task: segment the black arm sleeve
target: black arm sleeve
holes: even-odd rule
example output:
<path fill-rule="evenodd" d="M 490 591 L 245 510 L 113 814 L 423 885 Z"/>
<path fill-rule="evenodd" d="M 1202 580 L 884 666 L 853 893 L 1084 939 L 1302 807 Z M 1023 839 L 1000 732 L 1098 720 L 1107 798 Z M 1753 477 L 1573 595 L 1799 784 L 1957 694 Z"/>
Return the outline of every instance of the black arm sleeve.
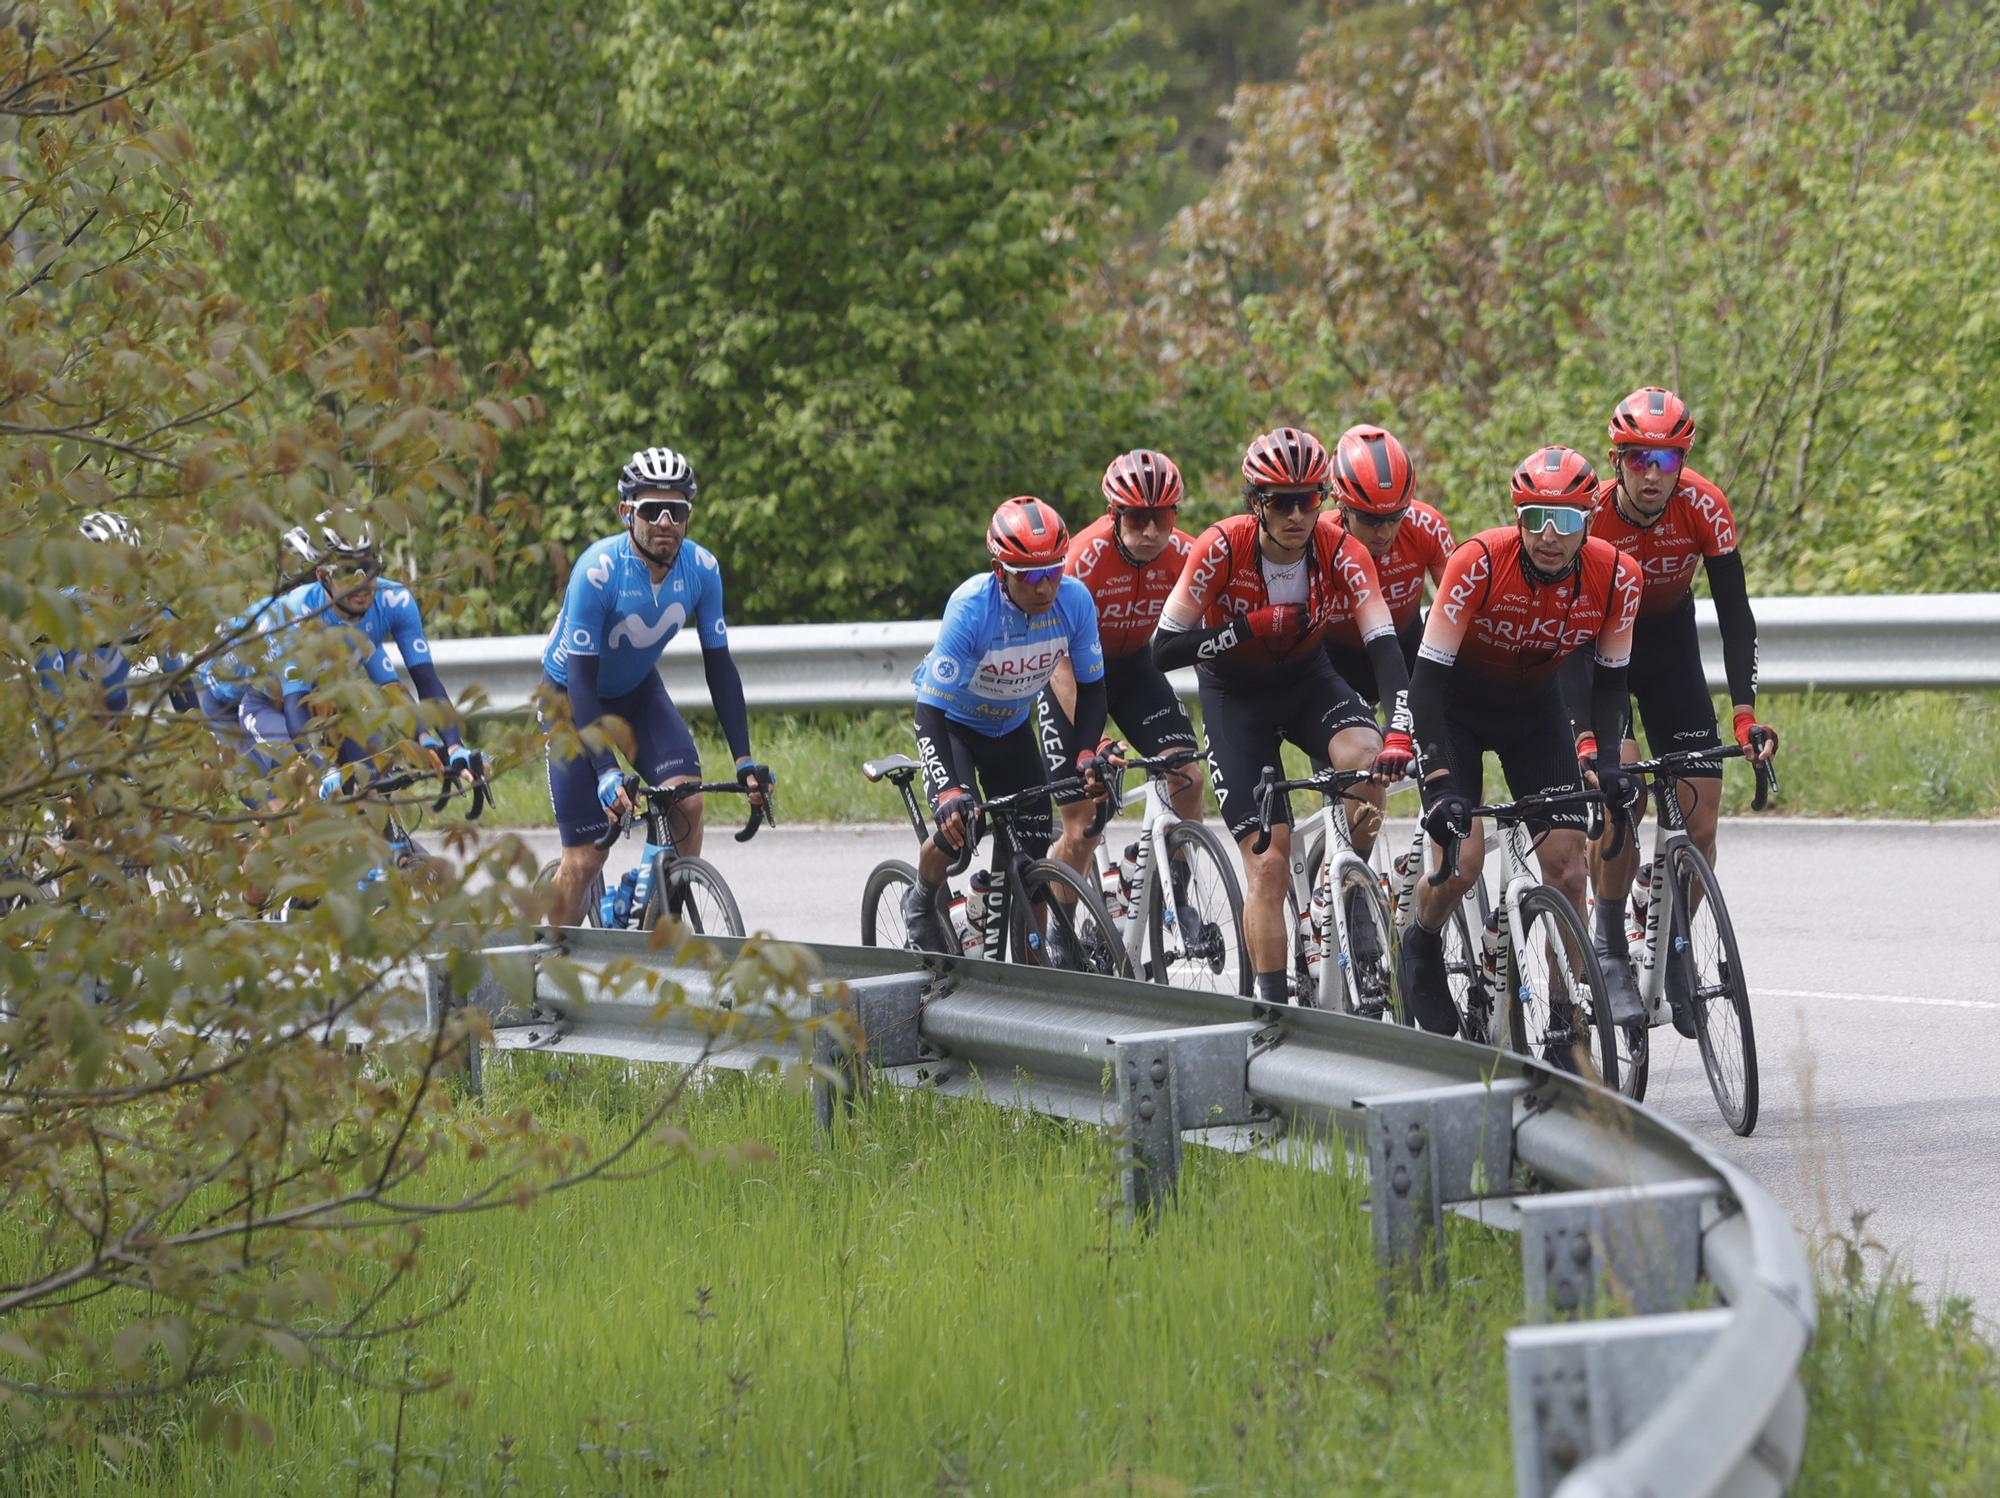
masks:
<path fill-rule="evenodd" d="M 1615 762 L 1620 750 L 1628 704 L 1628 666 L 1608 667 L 1592 662 L 1595 674 L 1589 688 L 1590 725 L 1596 736 L 1600 756 L 1609 756 Z"/>
<path fill-rule="evenodd" d="M 1559 668 L 1557 676 L 1558 697 L 1572 743 L 1583 734 L 1591 731 L 1595 720 L 1593 705 L 1597 667 L 1590 649 L 1586 647 L 1574 652 Z"/>
<path fill-rule="evenodd" d="M 1072 724 L 1076 752 L 1094 749 L 1102 739 L 1108 713 L 1108 688 L 1103 678 L 1091 683 L 1077 683 Z"/>
<path fill-rule="evenodd" d="M 419 700 L 443 701 L 449 708 L 451 704 L 449 694 L 432 663 L 424 661 L 407 664 Z M 440 725 L 439 731 L 447 746 L 460 743 L 460 735 L 454 717 L 447 717 Z"/>
<path fill-rule="evenodd" d="M 1426 779 L 1437 770 L 1450 768 L 1444 745 L 1444 700 L 1450 669 L 1438 662 L 1420 656 L 1409 676 L 1409 703 L 1412 719 L 1413 736 L 1419 752 L 1420 775 Z"/>
<path fill-rule="evenodd" d="M 1162 627 L 1157 629 L 1152 639 L 1151 651 L 1154 664 L 1163 671 L 1194 665 L 1200 660 L 1214 659 L 1249 638 L 1248 626 L 1243 620 L 1237 619 L 1216 628 L 1179 630 Z"/>
<path fill-rule="evenodd" d="M 746 702 L 740 674 L 727 648 L 702 651 L 704 673 L 711 701 L 732 753 L 738 761 L 750 755 Z"/>
<path fill-rule="evenodd" d="M 574 726 L 580 731 L 605 715 L 598 689 L 600 658 L 594 655 L 571 655 L 567 663 L 567 692 L 571 705 Z M 616 768 L 616 759 L 608 745 L 593 747 L 586 743 L 585 752 L 594 770 L 600 775 L 605 771 Z"/>
<path fill-rule="evenodd" d="M 1382 634 L 1365 642 L 1365 650 L 1375 675 L 1380 703 L 1389 710 L 1391 730 L 1395 728 L 1399 708 L 1406 710 L 1409 678 L 1401 643 L 1396 634 Z"/>
<path fill-rule="evenodd" d="M 1722 642 L 1726 676 L 1732 704 L 1755 705 L 1757 673 L 1757 647 L 1756 626 L 1748 595 L 1741 554 L 1733 552 L 1706 559 L 1706 572 Z"/>

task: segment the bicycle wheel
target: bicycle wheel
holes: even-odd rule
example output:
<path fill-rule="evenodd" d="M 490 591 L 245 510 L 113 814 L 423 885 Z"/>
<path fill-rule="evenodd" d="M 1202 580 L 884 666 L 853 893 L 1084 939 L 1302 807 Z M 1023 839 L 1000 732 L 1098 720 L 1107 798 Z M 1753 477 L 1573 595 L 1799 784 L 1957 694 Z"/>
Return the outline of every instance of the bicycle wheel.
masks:
<path fill-rule="evenodd" d="M 1516 981 L 1508 998 L 1509 1027 L 1514 1050 L 1615 1089 L 1618 1084 L 1617 1049 L 1601 972 L 1591 942 L 1573 908 L 1560 892 L 1538 884 L 1525 891 L 1519 911 L 1523 940 L 1514 955 Z"/>
<path fill-rule="evenodd" d="M 916 882 L 916 869 L 905 861 L 891 859 L 876 866 L 865 883 L 860 916 L 861 945 L 901 949 L 907 946 L 907 927 L 902 904 L 905 891 Z"/>
<path fill-rule="evenodd" d="M 1337 947 L 1325 955 L 1320 965 L 1320 1006 L 1365 1018 L 1395 1017 L 1400 1011 L 1394 945 L 1387 897 L 1374 870 L 1356 856 L 1344 853 L 1335 862 L 1330 900 L 1338 902 L 1345 922 L 1329 919 L 1324 939 Z"/>
<path fill-rule="evenodd" d="M 1022 876 L 1025 900 L 1015 899 L 1010 916 L 1010 955 L 1015 962 L 1127 978 L 1133 977 L 1130 960 L 1095 888 L 1065 864 L 1049 858 L 1030 863 Z"/>
<path fill-rule="evenodd" d="M 1169 867 L 1152 878 L 1147 918 L 1154 981 L 1211 992 L 1250 995 L 1252 972 L 1242 935 L 1242 893 L 1226 849 L 1212 831 L 1199 823 L 1180 821 L 1166 832 Z"/>
<path fill-rule="evenodd" d="M 578 923 L 594 927 L 601 925 L 600 912 L 602 898 L 606 887 L 601 872 L 593 878 L 586 892 L 583 909 Z M 552 893 L 554 880 L 560 866 L 560 860 L 545 864 L 538 873 L 533 886 L 536 892 L 545 894 Z"/>
<path fill-rule="evenodd" d="M 733 894 L 717 868 L 696 856 L 678 856 L 669 861 L 663 854 L 655 862 L 653 886 L 639 928 L 650 932 L 664 916 L 683 924 L 694 934 L 740 936 L 745 934 L 742 918 Z"/>
<path fill-rule="evenodd" d="M 1713 870 L 1697 848 L 1684 840 L 1668 850 L 1667 871 L 1675 904 L 1668 960 L 1686 963 L 1698 1045 L 1712 1091 L 1722 1116 L 1736 1134 L 1747 1136 L 1755 1129 L 1759 1103 L 1758 1071 L 1749 997 L 1732 924 Z"/>
<path fill-rule="evenodd" d="M 1462 1034 L 1480 1044 L 1495 1044 L 1493 1017 L 1495 1003 L 1480 962 L 1481 951 L 1462 903 L 1454 907 L 1441 932 L 1448 990 L 1461 1019 Z M 1417 1021 L 1408 1006 L 1400 1006 L 1399 1017 L 1404 1023 L 1414 1025 Z"/>

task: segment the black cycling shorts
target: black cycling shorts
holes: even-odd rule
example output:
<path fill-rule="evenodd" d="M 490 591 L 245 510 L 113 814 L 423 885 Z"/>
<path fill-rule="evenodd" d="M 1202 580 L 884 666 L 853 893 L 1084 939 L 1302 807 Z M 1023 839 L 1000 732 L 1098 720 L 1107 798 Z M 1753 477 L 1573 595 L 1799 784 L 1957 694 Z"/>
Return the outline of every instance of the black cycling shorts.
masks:
<path fill-rule="evenodd" d="M 1678 605 L 1663 613 L 1639 617 L 1635 625 L 1627 686 L 1644 728 L 1651 755 L 1719 747 L 1718 725 L 1701 658 L 1692 594 L 1687 594 Z M 1702 762 L 1678 773 L 1688 778 L 1721 778 L 1723 765 L 1718 760 Z M 1631 738 L 1632 713 L 1628 703 L 1624 733 Z"/>
<path fill-rule="evenodd" d="M 947 720 L 943 733 L 933 738 L 920 722 L 913 725 L 927 798 L 932 801 L 951 786 L 975 787 L 982 798 L 993 799 L 1048 783 L 1031 720 L 1004 734 L 993 737 L 953 720 Z M 1009 819 L 1015 847 L 1032 858 L 1045 857 L 1054 832 L 1051 804 L 1046 797 L 1022 803 Z"/>
<path fill-rule="evenodd" d="M 1448 683 L 1445 698 L 1445 755 L 1455 787 L 1476 805 L 1483 801 L 1483 754 L 1489 750 L 1497 754 L 1511 798 L 1580 789 L 1577 761 L 1567 716 L 1553 682 L 1525 696 L 1503 696 L 1465 691 Z M 1580 806 L 1529 819 L 1527 825 L 1536 835 L 1556 827 L 1584 829 L 1587 811 Z M 1436 768 L 1427 763 L 1419 769 L 1420 776 Z"/>
<path fill-rule="evenodd" d="M 1146 758 L 1177 749 L 1195 750 L 1197 744 L 1189 714 L 1165 674 L 1152 664 L 1149 651 L 1106 660 L 1105 675 L 1109 720 L 1116 723 L 1124 740 Z M 1074 777 L 1076 755 L 1095 746 L 1076 743 L 1073 723 L 1063 711 L 1052 690 L 1045 688 L 1040 699 L 1041 748 L 1049 782 Z M 1081 788 L 1054 794 L 1057 805 L 1077 804 L 1089 798 Z"/>
<path fill-rule="evenodd" d="M 1325 647 L 1327 657 L 1337 674 L 1367 703 L 1380 708 L 1381 695 L 1373 663 L 1364 648 L 1329 640 Z M 1418 613 L 1398 630 L 1398 643 L 1404 657 L 1406 672 L 1413 670 L 1423 631 L 1423 617 Z"/>
<path fill-rule="evenodd" d="M 1259 819 L 1256 790 L 1265 766 L 1279 766 L 1282 741 L 1290 741 L 1310 756 L 1325 757 L 1332 736 L 1351 727 L 1378 730 L 1374 714 L 1353 688 L 1339 678 L 1322 653 L 1299 661 L 1296 676 L 1284 683 L 1230 684 L 1203 670 L 1198 676 L 1206 754 L 1221 813 L 1231 835 L 1239 840 L 1257 830 Z M 1290 822 L 1289 808 L 1280 806 L 1280 821 Z"/>

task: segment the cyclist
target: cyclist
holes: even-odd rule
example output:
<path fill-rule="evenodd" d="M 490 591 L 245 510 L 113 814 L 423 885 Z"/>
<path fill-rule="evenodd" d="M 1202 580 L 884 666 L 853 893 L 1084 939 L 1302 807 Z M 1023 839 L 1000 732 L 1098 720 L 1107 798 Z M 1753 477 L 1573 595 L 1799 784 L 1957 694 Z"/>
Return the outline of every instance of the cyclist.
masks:
<path fill-rule="evenodd" d="M 1131 744 L 1146 756 L 1197 748 L 1191 721 L 1167 677 L 1152 661 L 1150 643 L 1161 608 L 1179 578 L 1193 541 L 1175 522 L 1186 488 L 1177 464 L 1160 452 L 1137 448 L 1113 459 L 1100 481 L 1108 512 L 1075 535 L 1068 547 L 1065 571 L 1083 584 L 1093 598 L 1104 657 L 1107 710 Z M 1086 743 L 1079 742 L 1070 713 L 1077 692 L 1073 668 L 1066 656 L 1057 666 L 1041 697 L 1041 740 L 1049 779 L 1063 778 Z M 1055 795 L 1062 826 L 1052 854 L 1087 876 L 1098 838 L 1086 836 L 1093 809 L 1089 796 L 1079 789 Z M 1178 817 L 1200 820 L 1202 783 L 1191 763 L 1167 776 L 1170 803 Z M 1177 899 L 1185 907 L 1187 867 L 1177 860 L 1173 873 Z"/>
<path fill-rule="evenodd" d="M 1332 464 L 1323 444 L 1308 431 L 1282 426 L 1253 440 L 1242 463 L 1247 513 L 1226 518 L 1202 532 L 1162 613 L 1153 644 L 1154 661 L 1162 670 L 1197 664 L 1207 758 L 1224 820 L 1239 843 L 1248 880 L 1243 928 L 1260 1001 L 1282 1003 L 1288 999 L 1288 940 L 1283 906 L 1290 864 L 1289 811 L 1262 855 L 1252 850 L 1259 823 L 1256 788 L 1264 767 L 1277 765 L 1284 739 L 1343 768 L 1368 768 L 1385 781 L 1403 775 L 1414 758 L 1407 722 L 1405 666 L 1371 558 L 1361 543 L 1321 510 Z M 1334 671 L 1321 644 L 1326 621 L 1337 609 L 1352 613 L 1392 712 L 1390 732 L 1383 736 L 1370 709 Z"/>
<path fill-rule="evenodd" d="M 1608 425 L 1615 476 L 1599 485 L 1591 534 L 1616 546 L 1637 562 L 1644 582 L 1633 638 L 1620 750 L 1625 763 L 1640 757 L 1630 729 L 1634 701 L 1655 753 L 1707 748 L 1721 743 L 1697 639 L 1692 585 L 1698 562 L 1705 570 L 1722 640 L 1725 672 L 1733 707 L 1733 735 L 1752 760 L 1767 760 L 1777 747 L 1777 734 L 1756 718 L 1756 631 L 1731 507 L 1720 488 L 1684 465 L 1697 429 L 1684 403 L 1673 391 L 1649 386 L 1632 392 L 1615 408 Z M 1626 839 L 1616 860 L 1603 857 L 1608 840 L 1590 849 L 1591 876 L 1597 899 L 1594 941 L 1622 1008 L 1636 1011 L 1639 1001 L 1630 965 L 1626 928 L 1627 901 L 1641 855 L 1636 839 Z M 1716 760 L 1680 772 L 1679 793 L 1689 835 L 1713 865 L 1722 767 Z M 1668 964 L 1666 990 L 1675 1027 L 1686 1037 L 1695 1034 L 1685 967 Z M 1580 759 L 1594 757 L 1598 742 L 1585 732 L 1576 745 Z"/>
<path fill-rule="evenodd" d="M 64 697 L 74 686 L 87 685 L 101 695 L 101 707 L 116 718 L 125 715 L 130 709 L 129 679 L 133 663 L 126 651 L 146 646 L 152 628 L 144 623 L 136 632 L 119 642 L 45 652 L 35 663 L 41 690 Z M 86 514 L 78 525 L 78 534 L 95 543 L 141 549 L 144 544 L 138 527 L 121 515 L 106 510 Z M 156 667 L 168 680 L 169 703 L 177 711 L 193 711 L 196 705 L 193 690 L 178 679 L 184 663 L 174 655 L 159 657 Z M 152 623 L 173 619 L 173 613 L 162 604 L 148 604 Z M 77 600 L 81 613 L 89 614 L 89 601 L 76 587 L 64 587 L 63 595 Z"/>
<path fill-rule="evenodd" d="M 692 737 L 656 668 L 667 643 L 691 620 L 699 642 L 709 696 L 735 761 L 735 777 L 757 803 L 776 777 L 751 754 L 747 712 L 740 673 L 729 652 L 721 571 L 713 553 L 687 537 L 699 481 L 687 458 L 670 448 L 652 447 L 633 453 L 616 481 L 623 530 L 592 545 L 577 559 L 545 648 L 542 722 L 550 728 L 550 699 L 567 699 L 571 721 L 579 732 L 612 717 L 623 725 L 617 739 L 647 786 L 663 787 L 701 780 L 699 757 Z M 550 793 L 562 845 L 553 920 L 572 925 L 580 916 L 586 891 L 608 857 L 595 843 L 632 805 L 608 734 L 601 727 L 574 757 L 557 753 L 552 736 L 548 751 Z M 671 830 L 681 852 L 699 855 L 704 826 L 702 797 L 692 796 L 675 804 Z"/>
<path fill-rule="evenodd" d="M 985 539 L 992 567 L 955 588 L 946 606 L 937 642 L 915 671 L 914 727 L 927 797 L 938 834 L 953 849 L 963 848 L 973 810 L 975 783 L 991 799 L 1048 783 L 1041 751 L 1028 717 L 1058 664 L 1068 657 L 1076 686 L 1070 720 L 1075 738 L 1089 746 L 1075 760 L 1100 796 L 1106 792 L 1097 764 L 1115 748 L 1102 738 L 1107 711 L 1104 656 L 1095 604 L 1083 582 L 1065 572 L 1070 533 L 1053 507 L 1032 495 L 1001 503 L 991 518 Z M 916 880 L 903 897 L 909 944 L 922 950 L 948 951 L 951 943 L 937 900 L 952 858 L 928 838 L 920 849 Z M 1047 800 L 1014 816 L 1012 830 L 1018 850 L 1035 859 L 1046 854 L 1054 830 Z M 1067 954 L 1051 952 L 1059 966 Z"/>
<path fill-rule="evenodd" d="M 1484 845 L 1470 811 L 1481 795 L 1483 752 L 1495 751 L 1513 797 L 1573 789 L 1578 775 L 1556 672 L 1568 655 L 1589 646 L 1598 665 L 1590 712 L 1609 742 L 1621 719 L 1632 628 L 1641 588 L 1638 566 L 1609 543 L 1588 534 L 1595 492 L 1595 472 L 1582 454 L 1554 445 L 1531 454 L 1513 473 L 1514 525 L 1485 530 L 1456 547 L 1428 617 L 1409 689 L 1421 764 L 1423 824 L 1434 842 L 1462 838 L 1459 875 L 1440 886 L 1418 880 L 1415 917 L 1402 941 L 1405 987 L 1420 1025 L 1445 1034 L 1456 1033 L 1460 1020 L 1448 991 L 1440 933 L 1453 908 L 1479 875 Z M 1582 911 L 1587 881 L 1582 812 L 1565 809 L 1532 820 L 1542 877 Z M 1634 778 L 1618 768 L 1615 754 L 1593 767 L 1608 800 L 1623 805 L 1637 793 Z"/>
<path fill-rule="evenodd" d="M 397 684 L 386 647 L 393 641 L 421 701 L 442 702 L 446 715 L 436 730 L 422 728 L 417 738 L 439 764 L 467 781 L 483 772 L 480 756 L 463 744 L 450 712 L 450 697 L 433 663 L 418 604 L 407 585 L 379 581 L 379 560 L 370 529 L 361 517 L 329 511 L 319 514 L 312 529 L 297 526 L 283 536 L 285 546 L 313 578 L 280 595 L 272 606 L 272 626 L 265 636 L 278 677 L 279 694 L 274 700 L 268 682 L 252 682 L 242 693 L 239 722 L 265 757 L 291 750 L 313 755 L 314 735 L 310 700 L 326 658 L 313 650 L 323 637 L 316 625 L 332 631 L 336 645 L 353 656 L 377 686 Z M 344 738 L 335 747 L 335 763 L 325 769 L 320 786 L 321 798 L 330 798 L 343 784 L 342 768 L 374 757 L 374 745 Z"/>

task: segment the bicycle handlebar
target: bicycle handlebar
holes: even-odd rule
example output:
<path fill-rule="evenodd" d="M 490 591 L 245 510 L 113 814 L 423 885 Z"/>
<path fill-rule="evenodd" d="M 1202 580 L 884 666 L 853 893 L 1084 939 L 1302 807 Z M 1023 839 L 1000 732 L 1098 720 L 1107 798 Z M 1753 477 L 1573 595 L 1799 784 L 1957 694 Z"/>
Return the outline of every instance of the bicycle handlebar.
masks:
<path fill-rule="evenodd" d="M 941 828 L 934 829 L 928 841 L 930 845 L 950 858 L 946 876 L 955 878 L 969 867 L 978 843 L 984 834 L 984 823 L 991 817 L 1004 818 L 1015 815 L 1026 809 L 1022 804 L 1033 799 L 1085 788 L 1086 781 L 1081 775 L 1067 777 L 974 804 L 966 819 L 966 832 L 961 846 L 955 849 L 944 839 Z M 1092 824 L 1099 832 L 1109 813 L 1109 797 Z"/>
<path fill-rule="evenodd" d="M 1586 837 L 1593 841 L 1602 834 L 1604 823 L 1604 798 L 1602 792 L 1592 789 L 1578 789 L 1569 791 L 1540 793 L 1518 798 L 1512 802 L 1472 807 L 1468 820 L 1489 816 L 1504 824 L 1522 821 L 1539 812 L 1581 804 L 1590 807 Z M 1431 886 L 1440 886 L 1457 876 L 1459 869 L 1459 846 L 1463 836 L 1455 836 L 1440 842 L 1440 869 L 1426 876 Z"/>
<path fill-rule="evenodd" d="M 623 783 L 630 804 L 626 812 L 612 822 L 605 835 L 593 844 L 600 849 L 608 849 L 628 830 L 638 812 L 640 800 L 665 801 L 669 809 L 682 801 L 704 793 L 753 795 L 751 788 L 738 782 L 685 782 L 665 787 L 644 786 L 638 774 L 627 774 Z M 757 793 L 763 795 L 763 805 L 751 801 L 749 817 L 744 827 L 733 835 L 739 844 L 751 839 L 762 825 L 776 826 L 773 802 L 774 786 L 764 786 Z"/>
<path fill-rule="evenodd" d="M 1680 751 L 1659 756 L 1625 767 L 1632 772 L 1655 776 L 1667 776 L 1684 767 L 1714 762 L 1723 759 L 1749 756 L 1742 745 L 1726 745 L 1708 749 Z M 1766 760 L 1751 760 L 1756 786 L 1751 809 L 1758 811 L 1766 810 L 1771 795 L 1780 789 L 1774 766 Z M 1761 750 L 1771 737 L 1769 731 L 1760 725 L 1750 729 L 1751 747 Z"/>
<path fill-rule="evenodd" d="M 1372 771 L 1328 769 L 1303 778 L 1282 780 L 1277 777 L 1277 767 L 1266 765 L 1257 786 L 1259 830 L 1251 852 L 1260 855 L 1269 848 L 1278 798 L 1296 789 L 1312 789 L 1328 795 L 1337 794 L 1351 799 L 1351 787 L 1372 780 Z"/>

